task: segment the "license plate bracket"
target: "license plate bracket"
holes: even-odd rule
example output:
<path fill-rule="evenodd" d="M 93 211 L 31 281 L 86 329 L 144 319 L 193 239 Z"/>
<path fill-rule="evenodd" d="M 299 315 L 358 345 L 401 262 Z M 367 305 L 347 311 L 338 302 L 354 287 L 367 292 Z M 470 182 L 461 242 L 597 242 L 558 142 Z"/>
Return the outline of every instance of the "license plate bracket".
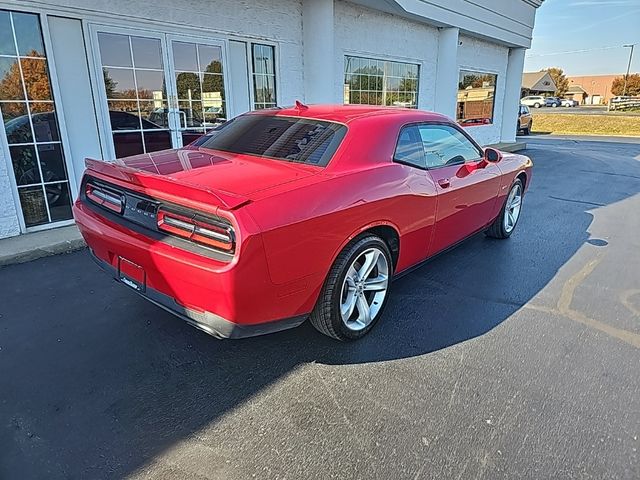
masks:
<path fill-rule="evenodd" d="M 123 257 L 118 256 L 118 280 L 122 283 L 139 292 L 145 292 L 146 288 L 146 272 L 142 267 Z"/>

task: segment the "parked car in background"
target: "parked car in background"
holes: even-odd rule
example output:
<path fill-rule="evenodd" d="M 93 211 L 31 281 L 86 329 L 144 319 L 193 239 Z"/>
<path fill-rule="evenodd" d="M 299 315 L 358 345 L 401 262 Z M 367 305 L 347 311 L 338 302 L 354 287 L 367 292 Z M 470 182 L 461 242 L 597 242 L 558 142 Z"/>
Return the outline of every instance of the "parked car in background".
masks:
<path fill-rule="evenodd" d="M 561 106 L 566 107 L 576 107 L 579 105 L 578 101 L 577 101 L 573 99 L 563 98 L 565 99 L 561 99 Z"/>
<path fill-rule="evenodd" d="M 561 106 L 561 100 L 557 97 L 546 97 L 545 100 L 545 106 L 547 107 L 551 107 L 555 108 Z"/>
<path fill-rule="evenodd" d="M 144 297 L 213 336 L 234 338 L 259 335 L 297 326 L 308 318 L 321 333 L 340 340 L 355 340 L 365 335 L 379 321 L 390 294 L 393 278 L 479 231 L 504 240 L 515 231 L 531 176 L 532 162 L 528 157 L 480 147 L 458 124 L 443 115 L 405 108 L 362 106 L 304 105 L 297 103 L 295 107 L 254 111 L 232 119 L 184 148 L 154 152 L 109 162 L 89 159 L 73 214 L 95 260 L 117 280 Z"/>
<path fill-rule="evenodd" d="M 533 120 L 529 107 L 525 105 L 520 105 L 519 110 L 518 129 L 517 127 L 518 132 L 522 132 L 525 136 L 530 134 Z"/>
<path fill-rule="evenodd" d="M 545 98 L 542 96 L 528 96 L 521 99 L 521 104 L 524 105 L 531 107 L 538 108 L 545 106 L 546 102 L 545 103 Z"/>

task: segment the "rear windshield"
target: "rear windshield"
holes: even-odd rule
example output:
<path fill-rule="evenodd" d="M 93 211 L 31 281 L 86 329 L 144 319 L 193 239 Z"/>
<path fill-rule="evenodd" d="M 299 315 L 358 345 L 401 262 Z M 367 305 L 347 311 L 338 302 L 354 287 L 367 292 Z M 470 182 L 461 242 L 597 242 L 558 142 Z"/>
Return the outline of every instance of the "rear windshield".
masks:
<path fill-rule="evenodd" d="M 193 146 L 241 154 L 245 154 L 301 163 L 323 166 L 327 165 L 346 133 L 346 127 L 340 124 L 312 119 L 258 114 L 240 116 L 225 123 L 194 142 Z"/>

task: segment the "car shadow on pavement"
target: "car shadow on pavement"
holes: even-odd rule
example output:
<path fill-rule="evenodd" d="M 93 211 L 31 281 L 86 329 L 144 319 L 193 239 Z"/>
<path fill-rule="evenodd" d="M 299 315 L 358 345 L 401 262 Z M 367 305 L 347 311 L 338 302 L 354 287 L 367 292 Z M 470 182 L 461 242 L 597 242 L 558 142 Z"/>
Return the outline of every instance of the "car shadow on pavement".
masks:
<path fill-rule="evenodd" d="M 380 362 L 425 355 L 486 334 L 535 297 L 587 240 L 593 240 L 588 232 L 596 205 L 612 204 L 639 192 L 639 183 L 630 178 L 614 191 L 589 187 L 588 179 L 561 187 L 556 180 L 576 170 L 569 160 L 559 160 L 548 148 L 528 150 L 537 166 L 517 233 L 507 242 L 477 236 L 397 281 L 383 320 L 365 339 L 355 343 L 339 343 L 316 333 L 308 323 L 294 330 L 263 337 L 236 341 L 217 341 L 140 298 L 99 271 L 85 251 L 45 259 L 0 270 L 0 285 L 3 297 L 0 307 L 0 478 L 121 478 L 140 470 L 180 441 L 187 440 L 303 365 L 313 362 L 335 365 Z M 618 170 L 640 175 L 640 165 L 630 161 L 639 151 L 617 165 Z M 607 166 L 596 160 L 587 160 L 588 169 L 607 170 Z"/>

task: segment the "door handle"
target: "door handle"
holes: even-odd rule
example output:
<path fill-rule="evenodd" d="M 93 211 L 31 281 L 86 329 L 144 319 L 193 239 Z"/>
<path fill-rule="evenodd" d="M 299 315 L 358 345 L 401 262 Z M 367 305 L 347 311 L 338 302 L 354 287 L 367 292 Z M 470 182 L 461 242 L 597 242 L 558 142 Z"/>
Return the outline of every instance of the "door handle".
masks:
<path fill-rule="evenodd" d="M 450 185 L 450 179 L 446 178 L 447 179 L 439 179 L 438 182 L 441 188 L 448 188 Z"/>

